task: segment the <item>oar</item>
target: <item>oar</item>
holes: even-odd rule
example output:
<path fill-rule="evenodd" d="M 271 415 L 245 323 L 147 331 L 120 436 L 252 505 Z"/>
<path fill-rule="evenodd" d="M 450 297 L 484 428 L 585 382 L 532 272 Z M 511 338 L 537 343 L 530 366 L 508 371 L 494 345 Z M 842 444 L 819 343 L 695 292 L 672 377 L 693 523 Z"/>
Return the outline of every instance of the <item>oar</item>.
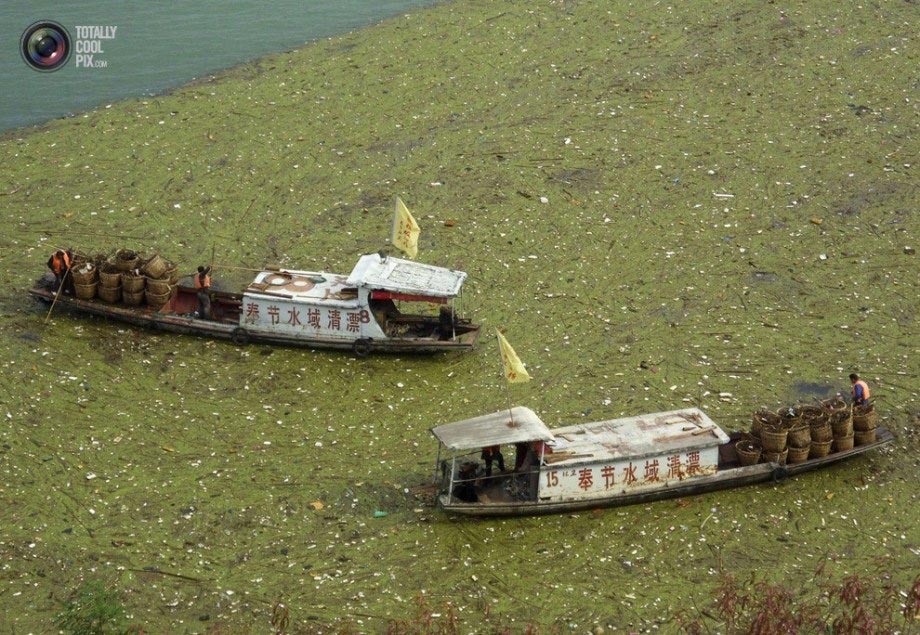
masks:
<path fill-rule="evenodd" d="M 63 277 L 56 293 L 53 301 L 44 321 L 45 325 L 50 318 L 55 305 L 63 290 L 70 272 L 71 268 L 68 268 Z"/>

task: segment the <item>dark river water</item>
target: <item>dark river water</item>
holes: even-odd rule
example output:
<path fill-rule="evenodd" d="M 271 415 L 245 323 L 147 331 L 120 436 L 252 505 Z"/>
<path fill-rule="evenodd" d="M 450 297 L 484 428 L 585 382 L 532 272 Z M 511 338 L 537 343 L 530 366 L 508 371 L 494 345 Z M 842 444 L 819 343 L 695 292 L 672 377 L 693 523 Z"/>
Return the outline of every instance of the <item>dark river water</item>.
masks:
<path fill-rule="evenodd" d="M 0 3 L 0 130 L 32 125 L 128 97 L 154 94 L 208 74 L 272 52 L 282 51 L 321 38 L 358 28 L 418 7 L 433 4 L 432 0 L 98 0 L 69 2 L 6 0 Z M 23 33 L 34 23 L 49 20 L 62 25 L 70 38 L 72 53 L 67 63 L 54 72 L 39 72 L 27 66 L 20 51 Z"/>

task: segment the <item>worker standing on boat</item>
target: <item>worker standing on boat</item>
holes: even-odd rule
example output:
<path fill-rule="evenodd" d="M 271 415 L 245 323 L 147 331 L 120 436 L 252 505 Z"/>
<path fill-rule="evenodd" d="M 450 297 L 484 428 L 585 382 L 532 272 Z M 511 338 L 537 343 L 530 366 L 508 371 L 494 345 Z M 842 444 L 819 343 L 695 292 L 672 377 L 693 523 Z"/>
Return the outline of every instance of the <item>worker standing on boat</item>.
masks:
<path fill-rule="evenodd" d="M 47 263 L 47 265 L 54 274 L 55 278 L 54 291 L 57 292 L 60 288 L 71 267 L 72 258 L 69 251 L 58 249 L 52 254 Z"/>
<path fill-rule="evenodd" d="M 500 446 L 496 445 L 494 446 L 486 447 L 482 449 L 481 458 L 485 461 L 486 469 L 486 477 L 490 477 L 492 473 L 492 463 L 497 459 L 499 469 L 500 473 L 505 471 L 504 458 L 500 450 Z"/>
<path fill-rule="evenodd" d="M 204 319 L 211 320 L 211 306 L 209 293 L 211 285 L 211 280 L 210 275 L 211 267 L 198 266 L 197 273 L 193 276 L 196 290 L 197 290 L 198 308 L 198 316 Z"/>
<path fill-rule="evenodd" d="M 849 375 L 852 386 L 852 390 L 853 404 L 858 406 L 866 403 L 871 396 L 869 388 L 866 382 L 860 379 L 859 374 L 853 373 Z"/>

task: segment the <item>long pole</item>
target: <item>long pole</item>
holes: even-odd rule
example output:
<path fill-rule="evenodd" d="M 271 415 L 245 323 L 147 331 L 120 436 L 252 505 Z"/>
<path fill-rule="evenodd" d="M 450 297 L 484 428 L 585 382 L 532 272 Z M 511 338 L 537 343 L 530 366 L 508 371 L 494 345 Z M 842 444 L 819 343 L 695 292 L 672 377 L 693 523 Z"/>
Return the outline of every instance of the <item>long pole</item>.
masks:
<path fill-rule="evenodd" d="M 120 239 L 143 240 L 148 240 L 150 236 L 136 236 L 112 234 L 96 232 L 83 232 L 69 229 L 65 230 L 42 229 L 40 230 L 34 230 L 38 233 L 50 235 L 61 234 L 87 236 Z"/>
<path fill-rule="evenodd" d="M 506 374 L 505 364 L 501 346 L 501 341 L 499 337 L 499 332 L 496 328 L 496 340 L 499 346 L 501 368 L 502 370 L 501 374 L 505 388 L 505 391 L 508 404 L 510 426 L 514 427 L 512 399 L 511 400 L 510 388 L 508 385 Z"/>
<path fill-rule="evenodd" d="M 50 318 L 57 301 L 61 294 L 67 281 L 71 269 L 69 266 L 63 277 L 56 293 L 53 301 L 44 321 L 45 325 Z"/>

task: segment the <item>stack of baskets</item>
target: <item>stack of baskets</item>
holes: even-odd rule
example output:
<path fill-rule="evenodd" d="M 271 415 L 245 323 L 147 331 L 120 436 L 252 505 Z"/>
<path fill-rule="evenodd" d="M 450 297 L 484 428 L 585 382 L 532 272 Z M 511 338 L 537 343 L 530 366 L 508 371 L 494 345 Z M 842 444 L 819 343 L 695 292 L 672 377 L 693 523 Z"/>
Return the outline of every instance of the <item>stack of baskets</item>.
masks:
<path fill-rule="evenodd" d="M 144 300 L 144 291 L 146 284 L 146 278 L 141 274 L 139 269 L 132 269 L 121 273 L 122 301 L 129 306 L 138 306 L 142 304 Z"/>
<path fill-rule="evenodd" d="M 178 277 L 178 270 L 176 266 L 155 253 L 144 265 L 143 270 L 146 277 L 146 285 L 145 298 L 148 305 L 158 309 L 167 303 L 174 295 L 177 287 Z"/>
<path fill-rule="evenodd" d="M 129 306 L 139 306 L 145 303 L 155 309 L 163 307 L 175 294 L 179 277 L 176 265 L 156 254 L 148 259 L 138 252 L 127 249 L 119 249 L 112 258 L 106 258 L 103 254 L 92 259 L 77 253 L 74 258 L 74 265 L 71 270 L 77 298 L 89 300 L 97 297 L 108 303 L 123 303 Z"/>
<path fill-rule="evenodd" d="M 761 457 L 761 461 L 766 462 L 772 462 L 781 465 L 785 465 L 788 454 L 788 434 L 790 429 L 785 420 L 781 419 L 776 423 L 763 424 L 760 435 L 762 450 Z"/>
<path fill-rule="evenodd" d="M 828 417 L 833 433 L 833 450 L 836 452 L 853 449 L 854 443 L 853 415 L 851 409 L 842 399 L 835 398 L 821 402 Z"/>
<path fill-rule="evenodd" d="M 831 450 L 833 439 L 833 434 L 829 419 L 829 415 L 824 407 L 806 406 L 806 414 L 802 417 L 808 422 L 811 438 L 811 446 L 809 458 L 820 458 L 826 456 Z"/>
<path fill-rule="evenodd" d="M 98 270 L 99 285 L 97 289 L 98 296 L 107 303 L 116 303 L 121 301 L 121 273 L 112 262 L 106 261 Z"/>
<path fill-rule="evenodd" d="M 852 411 L 852 423 L 854 430 L 854 439 L 856 445 L 864 445 L 876 441 L 877 414 L 872 403 L 859 406 L 855 406 Z"/>
<path fill-rule="evenodd" d="M 98 283 L 98 269 L 95 263 L 83 257 L 75 255 L 74 262 L 70 272 L 73 279 L 76 298 L 87 300 L 93 299 L 96 295 Z"/>
<path fill-rule="evenodd" d="M 830 453 L 851 450 L 855 446 L 875 442 L 878 416 L 871 404 L 851 408 L 842 398 L 836 397 L 814 405 L 799 405 L 782 408 L 775 413 L 764 408 L 753 413 L 751 432 L 736 443 L 735 450 L 741 465 L 752 465 L 758 462 L 774 462 L 781 465 L 801 463 L 808 459 L 824 457 Z"/>
<path fill-rule="evenodd" d="M 812 438 L 810 428 L 810 422 L 806 418 L 805 412 L 800 408 L 788 408 L 783 415 L 783 421 L 788 427 L 788 450 L 787 463 L 792 464 L 802 463 L 808 459 L 811 453 Z"/>

